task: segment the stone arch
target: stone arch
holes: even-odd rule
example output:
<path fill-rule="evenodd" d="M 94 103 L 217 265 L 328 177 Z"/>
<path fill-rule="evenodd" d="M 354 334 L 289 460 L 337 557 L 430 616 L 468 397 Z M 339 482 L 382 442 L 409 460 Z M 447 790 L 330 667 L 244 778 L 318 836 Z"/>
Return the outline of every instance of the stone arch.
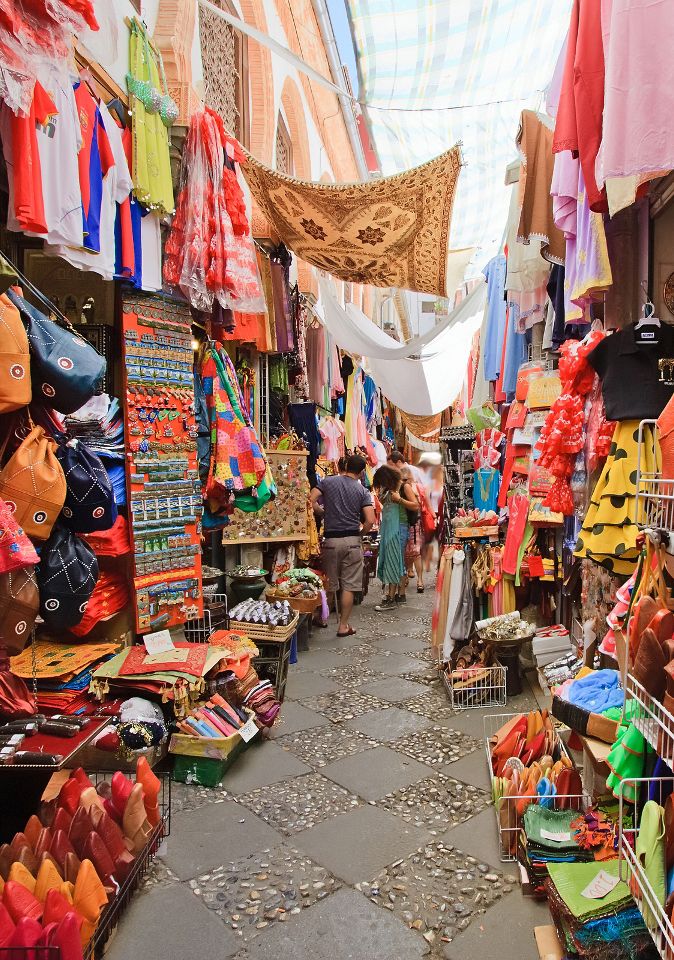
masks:
<path fill-rule="evenodd" d="M 272 166 L 275 130 L 273 72 L 271 50 L 252 39 L 248 41 L 248 70 L 250 89 L 250 152 L 255 158 L 268 165 Z M 268 28 L 262 2 L 258 0 L 240 0 L 243 20 L 267 34 Z"/>
<path fill-rule="evenodd" d="M 282 90 L 281 101 L 292 143 L 294 174 L 297 179 L 311 180 L 311 159 L 309 141 L 303 101 L 298 86 L 291 77 L 286 77 Z"/>

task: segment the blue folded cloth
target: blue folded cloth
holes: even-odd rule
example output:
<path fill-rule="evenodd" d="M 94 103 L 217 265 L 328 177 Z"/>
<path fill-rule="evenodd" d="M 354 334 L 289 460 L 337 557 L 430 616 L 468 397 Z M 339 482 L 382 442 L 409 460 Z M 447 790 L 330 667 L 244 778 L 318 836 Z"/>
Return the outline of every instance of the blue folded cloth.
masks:
<path fill-rule="evenodd" d="M 612 707 L 622 707 L 624 703 L 624 693 L 619 683 L 619 676 L 618 671 L 610 669 L 601 669 L 573 682 L 569 690 L 568 701 L 590 712 L 601 713 Z"/>

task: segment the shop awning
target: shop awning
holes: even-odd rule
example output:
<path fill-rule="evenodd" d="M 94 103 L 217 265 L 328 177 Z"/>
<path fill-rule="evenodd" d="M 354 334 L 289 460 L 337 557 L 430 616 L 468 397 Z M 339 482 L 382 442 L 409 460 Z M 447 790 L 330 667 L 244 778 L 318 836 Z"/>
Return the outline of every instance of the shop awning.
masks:
<path fill-rule="evenodd" d="M 348 0 L 361 80 L 359 100 L 367 104 L 367 114 L 383 175 L 389 175 L 425 161 L 460 141 L 465 162 L 458 189 L 450 239 L 451 247 L 480 247 L 473 261 L 475 274 L 498 249 L 507 217 L 509 194 L 503 183 L 505 166 L 515 155 L 514 140 L 522 108 L 539 109 L 568 28 L 571 0 L 460 0 Z"/>
<path fill-rule="evenodd" d="M 461 155 L 458 147 L 454 147 L 427 163 L 400 174 L 363 183 L 326 184 L 301 181 L 272 170 L 248 155 L 241 168 L 254 197 L 281 241 L 301 259 L 345 281 L 382 287 L 402 288 L 446 297 L 449 262 L 448 240 L 453 201 L 461 165 Z"/>

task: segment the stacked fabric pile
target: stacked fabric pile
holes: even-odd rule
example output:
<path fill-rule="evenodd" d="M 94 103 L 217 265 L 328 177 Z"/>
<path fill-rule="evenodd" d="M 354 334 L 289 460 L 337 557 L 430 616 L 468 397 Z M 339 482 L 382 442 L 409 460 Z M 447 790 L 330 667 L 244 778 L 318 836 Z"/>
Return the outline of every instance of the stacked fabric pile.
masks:
<path fill-rule="evenodd" d="M 11 669 L 13 674 L 27 681 L 36 678 L 38 707 L 43 712 L 73 713 L 90 702 L 87 693 L 94 671 L 117 652 L 119 644 L 105 642 L 80 645 L 54 642 L 42 639 L 36 641 L 16 657 L 11 658 Z"/>
<path fill-rule="evenodd" d="M 233 702 L 254 712 L 258 721 L 265 727 L 271 727 L 280 710 L 280 704 L 276 697 L 274 686 L 269 680 L 261 680 L 251 665 L 242 680 L 235 677 L 227 684 Z"/>
<path fill-rule="evenodd" d="M 81 440 L 100 457 L 113 485 L 117 505 L 126 504 L 126 490 L 124 468 L 124 424 L 119 400 L 104 394 L 94 397 L 74 413 L 64 418 L 64 425 L 70 436 Z"/>
<path fill-rule="evenodd" d="M 148 654 L 144 645 L 138 645 L 125 649 L 94 671 L 90 690 L 99 698 L 109 693 L 126 698 L 135 695 L 144 696 L 150 694 L 161 697 L 163 701 L 172 701 L 177 716 L 184 716 L 205 688 L 205 679 L 208 674 L 217 672 L 217 667 L 229 656 L 226 647 L 178 642 L 172 650 L 152 655 Z"/>
<path fill-rule="evenodd" d="M 615 824 L 603 809 L 591 808 L 582 814 L 574 810 L 554 810 L 544 806 L 530 805 L 525 812 L 517 857 L 526 873 L 535 895 L 542 898 L 546 896 L 544 883 L 548 876 L 548 866 L 553 863 L 588 862 L 597 860 L 614 859 L 617 855 L 615 849 L 616 833 Z"/>
<path fill-rule="evenodd" d="M 635 905 L 626 883 L 619 879 L 619 861 L 611 860 L 591 863 L 549 863 L 549 878 L 545 883 L 549 906 L 567 957 L 590 957 L 596 960 L 632 960 L 658 956 L 641 915 Z"/>

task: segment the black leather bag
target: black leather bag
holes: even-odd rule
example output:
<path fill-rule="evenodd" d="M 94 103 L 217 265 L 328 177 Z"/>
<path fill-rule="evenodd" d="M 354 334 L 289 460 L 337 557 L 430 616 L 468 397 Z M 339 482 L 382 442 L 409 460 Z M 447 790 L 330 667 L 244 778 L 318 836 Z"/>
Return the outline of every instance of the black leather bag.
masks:
<path fill-rule="evenodd" d="M 83 443 L 77 440 L 57 446 L 56 455 L 64 471 L 67 487 L 65 502 L 60 517 L 62 523 L 70 529 L 79 533 L 91 533 L 110 529 L 117 517 L 117 509 L 112 484 L 100 458 Z"/>
<path fill-rule="evenodd" d="M 63 526 L 56 526 L 41 552 L 40 563 L 37 568 L 37 578 L 40 595 L 40 614 L 48 628 L 52 630 L 70 629 L 82 620 L 87 605 L 98 579 L 98 563 L 95 554 L 85 542 Z"/>
<path fill-rule="evenodd" d="M 64 414 L 72 413 L 101 391 L 106 370 L 106 361 L 89 342 L 71 329 L 65 329 L 35 308 L 11 288 L 6 294 L 19 311 L 26 327 L 31 355 L 31 375 L 33 400 L 41 402 Z"/>

